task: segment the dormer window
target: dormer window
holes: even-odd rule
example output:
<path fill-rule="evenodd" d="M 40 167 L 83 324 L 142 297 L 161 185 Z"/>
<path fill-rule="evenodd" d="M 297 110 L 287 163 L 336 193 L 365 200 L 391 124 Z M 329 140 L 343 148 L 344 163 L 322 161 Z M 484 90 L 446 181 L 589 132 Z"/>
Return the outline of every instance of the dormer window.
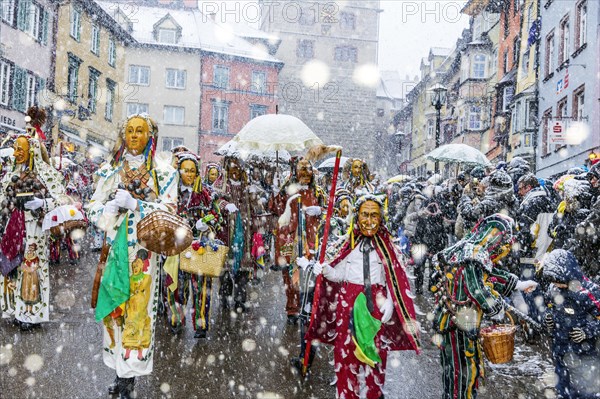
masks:
<path fill-rule="evenodd" d="M 161 43 L 171 44 L 175 44 L 177 41 L 177 31 L 174 29 L 164 29 L 162 28 L 158 30 L 158 41 Z"/>

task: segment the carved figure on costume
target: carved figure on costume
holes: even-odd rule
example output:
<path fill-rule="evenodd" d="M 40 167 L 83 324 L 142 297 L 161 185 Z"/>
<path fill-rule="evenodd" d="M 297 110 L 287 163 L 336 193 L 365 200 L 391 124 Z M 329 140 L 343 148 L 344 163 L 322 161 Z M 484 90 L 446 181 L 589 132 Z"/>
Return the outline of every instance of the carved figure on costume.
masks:
<path fill-rule="evenodd" d="M 494 265 L 511 252 L 514 222 L 511 218 L 500 214 L 494 214 L 483 219 L 459 242 L 434 256 L 435 272 L 433 276 L 436 285 L 431 288 L 435 295 L 436 306 L 433 323 L 436 334 L 433 341 L 440 348 L 441 362 L 443 369 L 443 398 L 448 399 L 476 398 L 479 381 L 484 375 L 483 358 L 479 340 L 480 325 L 483 314 L 499 321 L 504 317 L 504 304 L 502 296 L 509 296 L 515 288 L 524 291 L 536 288 L 537 283 L 531 281 L 519 282 L 516 276 Z"/>
<path fill-rule="evenodd" d="M 295 323 L 299 313 L 299 271 L 292 263 L 292 259 L 303 257 L 309 260 L 315 257 L 314 253 L 317 243 L 318 231 L 322 210 L 326 201 L 324 192 L 316 183 L 311 162 L 304 158 L 299 159 L 295 158 L 291 162 L 291 175 L 272 199 L 271 210 L 279 217 L 278 228 L 275 235 L 275 266 L 282 271 L 286 294 L 286 311 L 289 322 Z M 304 247 L 301 254 L 298 248 L 298 227 L 299 217 L 297 199 L 300 195 L 303 212 L 302 218 L 304 227 L 302 241 Z"/>
<path fill-rule="evenodd" d="M 344 165 L 342 175 L 344 182 L 343 188 L 347 190 L 355 196 L 356 198 L 362 195 L 375 193 L 375 187 L 371 182 L 371 176 L 366 161 L 356 158 L 349 158 Z"/>
<path fill-rule="evenodd" d="M 186 322 L 186 308 L 191 293 L 192 301 L 192 320 L 196 338 L 204 338 L 209 328 L 211 299 L 212 295 L 212 278 L 189 273 L 179 270 L 179 255 L 167 259 L 164 268 L 166 275 L 165 281 L 170 317 L 171 329 L 173 333 L 179 333 Z M 180 174 L 178 196 L 178 214 L 187 220 L 196 238 L 203 234 L 213 234 L 218 233 L 222 230 L 223 219 L 215 199 L 211 190 L 201 183 L 200 168 L 200 161 L 195 154 L 188 152 L 183 152 L 178 154 L 177 168 Z"/>
<path fill-rule="evenodd" d="M 357 202 L 354 229 L 349 235 L 337 254 L 327 263 L 314 265 L 313 272 L 317 275 L 322 273 L 324 278 L 320 287 L 319 300 L 305 340 L 317 339 L 324 343 L 334 345 L 334 367 L 337 379 L 337 397 L 348 399 L 359 398 L 362 391 L 359 385 L 359 373 L 364 372 L 367 399 L 378 399 L 383 397 L 387 352 L 391 350 L 411 350 L 420 351 L 417 323 L 413 303 L 407 292 L 410 288 L 404 269 L 397 254 L 390 234 L 382 223 L 383 204 L 377 196 L 364 195 Z"/>
<path fill-rule="evenodd" d="M 60 174 L 50 166 L 48 156 L 45 149 L 38 140 L 28 136 L 20 135 L 14 141 L 14 163 L 1 182 L 0 199 L 7 222 L 2 232 L 0 246 L 0 268 L 3 274 L 0 278 L 0 306 L 3 318 L 14 318 L 24 331 L 30 329 L 35 325 L 49 320 L 49 298 L 48 235 L 42 229 L 42 221 L 45 214 L 67 201 Z"/>
<path fill-rule="evenodd" d="M 149 375 L 152 371 L 155 345 L 154 332 L 159 296 L 159 254 L 144 250 L 137 238 L 137 225 L 142 218 L 157 210 L 172 212 L 176 211 L 178 175 L 168 161 L 160 163 L 155 157 L 155 149 L 158 138 L 158 128 L 154 121 L 145 114 L 130 116 L 119 131 L 111 161 L 96 171 L 99 178 L 96 190 L 88 205 L 88 215 L 91 222 L 106 233 L 102 252 L 108 255 L 98 292 L 98 301 L 96 307 L 96 321 L 103 321 L 104 333 L 102 356 L 105 364 L 116 371 L 117 378 L 109 388 L 110 393 L 120 393 L 122 398 L 130 398 L 135 376 Z M 130 357 L 130 350 L 138 350 L 137 356 Z"/>

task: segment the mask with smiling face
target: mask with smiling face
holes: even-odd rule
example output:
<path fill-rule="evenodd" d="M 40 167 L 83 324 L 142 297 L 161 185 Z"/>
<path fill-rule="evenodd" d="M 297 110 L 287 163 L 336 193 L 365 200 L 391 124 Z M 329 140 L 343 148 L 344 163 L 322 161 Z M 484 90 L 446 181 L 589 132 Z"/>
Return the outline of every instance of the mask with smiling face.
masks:
<path fill-rule="evenodd" d="M 14 152 L 13 156 L 17 165 L 27 164 L 29 160 L 30 156 L 30 145 L 28 140 L 25 136 L 20 136 L 15 140 L 14 147 Z"/>
<path fill-rule="evenodd" d="M 362 161 L 358 160 L 354 160 L 352 163 L 351 172 L 353 177 L 360 177 L 362 173 Z"/>
<path fill-rule="evenodd" d="M 360 206 L 357 215 L 358 219 L 358 225 L 360 230 L 363 235 L 368 237 L 372 237 L 376 235 L 380 227 L 381 223 L 381 209 L 380 205 L 376 202 L 371 200 L 367 200 Z"/>
<path fill-rule="evenodd" d="M 208 180 L 210 184 L 212 184 L 217 180 L 219 176 L 219 172 L 218 169 L 213 167 L 214 168 L 210 168 L 208 172 Z"/>

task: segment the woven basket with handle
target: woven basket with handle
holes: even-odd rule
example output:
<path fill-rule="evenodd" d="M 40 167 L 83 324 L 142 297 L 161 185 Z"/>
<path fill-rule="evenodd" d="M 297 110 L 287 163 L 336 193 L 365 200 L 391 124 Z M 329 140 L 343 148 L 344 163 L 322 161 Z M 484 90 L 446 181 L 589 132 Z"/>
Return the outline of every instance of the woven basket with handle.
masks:
<path fill-rule="evenodd" d="M 138 240 L 143 247 L 152 252 L 159 253 L 168 256 L 178 255 L 190 245 L 193 239 L 192 230 L 184 219 L 171 213 L 162 210 L 158 210 L 151 213 L 140 221 L 137 226 L 137 236 Z"/>
<path fill-rule="evenodd" d="M 228 246 L 211 243 L 209 240 L 204 246 L 196 250 L 191 246 L 185 250 L 180 255 L 180 262 L 179 266 L 182 271 L 193 274 L 211 277 L 218 277 L 222 275 L 229 250 Z"/>
<path fill-rule="evenodd" d="M 483 348 L 486 356 L 491 363 L 500 364 L 509 362 L 513 359 L 514 349 L 514 340 L 516 329 L 513 318 L 508 312 L 507 315 L 511 321 L 511 324 L 503 324 L 487 327 L 481 330 L 481 335 L 483 343 Z"/>
<path fill-rule="evenodd" d="M 69 235 L 73 231 L 79 229 L 84 230 L 88 228 L 88 224 L 85 220 L 79 219 L 81 220 L 68 220 L 56 226 L 50 228 L 50 232 L 53 236 L 57 237 L 61 237 Z"/>

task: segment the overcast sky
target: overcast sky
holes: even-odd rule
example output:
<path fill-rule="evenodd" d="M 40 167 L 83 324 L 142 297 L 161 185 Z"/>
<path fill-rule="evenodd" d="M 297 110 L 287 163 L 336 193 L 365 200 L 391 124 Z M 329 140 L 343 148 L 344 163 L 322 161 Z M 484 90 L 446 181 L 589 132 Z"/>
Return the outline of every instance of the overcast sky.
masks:
<path fill-rule="evenodd" d="M 380 0 L 382 11 L 380 23 L 379 64 L 380 70 L 398 70 L 403 78 L 408 74 L 412 77 L 419 74 L 420 59 L 427 56 L 431 47 L 453 47 L 462 30 L 468 26 L 468 17 L 459 13 L 466 0 Z M 249 22 L 253 22 L 255 8 L 247 5 L 257 3 L 251 0 L 238 0 L 238 15 L 243 14 Z M 233 1 L 227 1 L 227 7 L 229 11 L 226 18 L 230 23 L 236 20 Z M 223 1 L 202 1 L 200 7 L 206 7 L 211 4 L 223 11 Z M 338 4 L 343 4 L 343 0 L 338 0 Z"/>

